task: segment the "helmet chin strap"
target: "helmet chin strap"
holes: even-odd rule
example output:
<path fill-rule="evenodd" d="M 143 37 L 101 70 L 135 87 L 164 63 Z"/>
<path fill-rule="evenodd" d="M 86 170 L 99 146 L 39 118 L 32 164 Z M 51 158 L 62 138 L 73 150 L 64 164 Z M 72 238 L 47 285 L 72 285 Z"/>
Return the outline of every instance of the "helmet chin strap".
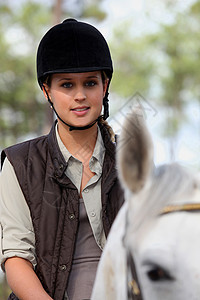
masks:
<path fill-rule="evenodd" d="M 106 120 L 109 116 L 109 105 L 108 94 L 109 96 L 108 87 L 105 95 L 103 99 L 103 103 L 104 109 L 103 119 Z"/>
<path fill-rule="evenodd" d="M 48 101 L 50 104 L 58 119 L 63 123 L 69 127 L 69 131 L 76 130 L 85 130 L 91 128 L 95 123 L 99 121 L 100 117 L 100 116 L 95 120 L 89 124 L 85 126 L 73 126 L 65 122 L 58 114 L 54 107 L 53 103 L 50 98 L 48 92 L 47 93 L 46 89 L 44 85 L 41 87 L 43 87 L 47 97 Z M 108 98 L 107 101 L 108 102 Z M 108 107 L 108 103 L 107 104 Z"/>

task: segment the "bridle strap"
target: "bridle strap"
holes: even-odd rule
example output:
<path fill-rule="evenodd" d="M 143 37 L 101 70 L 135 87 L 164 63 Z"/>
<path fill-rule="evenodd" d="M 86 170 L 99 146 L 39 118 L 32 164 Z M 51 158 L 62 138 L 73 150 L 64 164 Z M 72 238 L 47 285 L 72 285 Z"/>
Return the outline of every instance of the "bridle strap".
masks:
<path fill-rule="evenodd" d="M 161 215 L 163 215 L 174 212 L 189 212 L 196 211 L 200 210 L 200 203 L 190 203 L 192 204 L 187 204 L 173 205 L 169 205 L 163 208 L 160 214 Z"/>
<path fill-rule="evenodd" d="M 136 271 L 136 267 L 135 265 L 134 258 L 129 250 L 125 244 L 125 237 L 126 231 L 128 224 L 128 210 L 126 213 L 125 228 L 125 230 L 123 238 L 123 243 L 126 250 L 126 263 L 127 269 L 126 276 L 127 294 L 127 300 L 142 300 L 142 293 L 140 288 L 138 279 Z"/>
<path fill-rule="evenodd" d="M 138 280 L 136 272 L 136 269 L 133 257 L 129 251 L 127 251 L 127 289 L 127 299 L 130 300 L 142 300 L 141 290 L 140 289 Z"/>

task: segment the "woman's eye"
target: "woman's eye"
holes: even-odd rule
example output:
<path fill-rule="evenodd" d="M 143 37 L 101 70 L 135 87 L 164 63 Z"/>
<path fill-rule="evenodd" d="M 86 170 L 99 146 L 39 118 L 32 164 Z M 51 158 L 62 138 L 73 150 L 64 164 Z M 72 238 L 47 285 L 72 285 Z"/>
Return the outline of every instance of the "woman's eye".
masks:
<path fill-rule="evenodd" d="M 72 83 L 68 82 L 67 82 L 63 84 L 62 83 L 62 87 L 67 88 L 71 88 L 72 87 Z"/>
<path fill-rule="evenodd" d="M 173 279 L 169 273 L 165 270 L 162 268 L 158 267 L 156 268 L 151 270 L 147 272 L 147 274 L 149 278 L 151 281 L 155 281 L 156 283 L 156 281 L 167 280 L 173 280 Z"/>
<path fill-rule="evenodd" d="M 88 81 L 86 84 L 86 86 L 91 87 L 96 85 L 97 83 L 94 81 Z"/>

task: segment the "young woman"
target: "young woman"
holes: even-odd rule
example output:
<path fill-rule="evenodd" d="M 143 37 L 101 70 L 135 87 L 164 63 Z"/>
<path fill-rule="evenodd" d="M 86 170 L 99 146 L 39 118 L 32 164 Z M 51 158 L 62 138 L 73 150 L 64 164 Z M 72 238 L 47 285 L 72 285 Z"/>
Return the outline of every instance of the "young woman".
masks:
<path fill-rule="evenodd" d="M 92 289 L 98 263 L 111 226 L 123 202 L 123 192 L 118 181 L 115 164 L 115 144 L 113 140 L 113 132 L 105 120 L 108 116 L 108 90 L 113 71 L 112 62 L 108 46 L 102 34 L 94 27 L 88 24 L 71 19 L 67 19 L 62 23 L 51 28 L 44 36 L 39 45 L 37 55 L 37 74 L 39 84 L 56 115 L 57 119 L 49 134 L 5 149 L 2 153 L 2 171 L 0 181 L 0 218 L 2 238 L 1 245 L 1 264 L 6 273 L 8 282 L 13 292 L 8 299 L 37 300 L 53 299 L 58 300 L 68 299 L 73 300 L 89 299 Z"/>

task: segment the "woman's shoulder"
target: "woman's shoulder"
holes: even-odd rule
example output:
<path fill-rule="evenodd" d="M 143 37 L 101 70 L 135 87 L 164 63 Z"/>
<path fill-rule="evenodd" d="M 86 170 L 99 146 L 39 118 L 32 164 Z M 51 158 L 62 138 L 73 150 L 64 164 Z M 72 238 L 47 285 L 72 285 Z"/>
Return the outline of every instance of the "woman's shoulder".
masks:
<path fill-rule="evenodd" d="M 32 139 L 21 142 L 10 146 L 2 150 L 1 155 L 1 167 L 6 157 L 10 160 L 12 158 L 16 159 L 15 160 L 15 161 L 26 157 L 31 148 L 33 149 L 34 147 L 36 150 L 40 143 L 41 144 L 44 146 L 45 143 L 44 142 L 47 137 L 46 135 L 38 137 Z"/>

